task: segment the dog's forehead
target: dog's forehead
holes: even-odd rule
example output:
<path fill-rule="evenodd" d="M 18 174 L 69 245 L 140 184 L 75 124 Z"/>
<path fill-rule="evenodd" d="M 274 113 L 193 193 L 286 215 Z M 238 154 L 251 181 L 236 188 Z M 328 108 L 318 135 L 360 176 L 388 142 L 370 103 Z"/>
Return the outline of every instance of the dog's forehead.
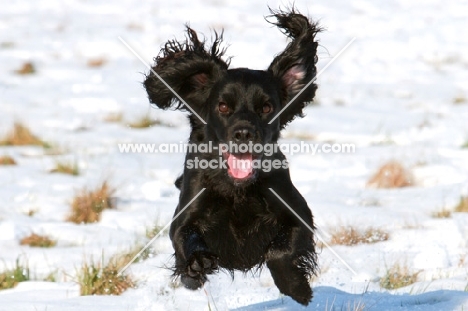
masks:
<path fill-rule="evenodd" d="M 267 92 L 274 91 L 276 84 L 276 80 L 271 73 L 266 71 L 260 70 L 254 70 L 246 68 L 237 68 L 228 70 L 222 83 L 226 89 L 231 91 L 235 89 L 239 91 L 243 91 L 254 88 L 261 89 Z"/>
<path fill-rule="evenodd" d="M 255 70 L 247 68 L 236 68 L 234 69 L 229 69 L 227 72 L 227 78 L 230 80 L 234 80 L 237 82 L 252 83 L 256 83 L 262 81 L 270 80 L 273 78 L 272 74 L 266 71 L 262 70 Z"/>

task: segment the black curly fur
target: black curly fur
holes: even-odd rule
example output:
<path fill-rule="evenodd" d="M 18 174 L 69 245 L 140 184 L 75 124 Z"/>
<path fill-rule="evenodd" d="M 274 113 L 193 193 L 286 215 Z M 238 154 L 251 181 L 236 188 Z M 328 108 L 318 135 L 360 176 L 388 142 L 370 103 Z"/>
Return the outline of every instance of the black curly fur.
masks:
<path fill-rule="evenodd" d="M 184 105 L 173 93 L 155 74 L 155 72 L 181 96 L 188 104 L 201 105 L 208 94 L 203 89 L 209 89 L 210 85 L 204 85 L 202 90 L 197 89 L 197 81 L 192 78 L 197 75 L 208 75 L 214 78 L 220 76 L 222 71 L 227 71 L 229 64 L 229 58 L 226 62 L 222 58 L 226 50 L 220 47 L 223 39 L 223 33 L 219 34 L 215 32 L 215 38 L 210 49 L 205 50 L 205 41 L 200 41 L 196 32 L 188 26 L 186 26 L 187 37 L 185 42 L 181 43 L 175 40 L 168 41 L 161 50 L 158 56 L 154 58 L 155 64 L 152 71 L 147 75 L 144 84 L 146 89 L 151 103 L 162 109 L 166 109 L 175 106 L 176 109 L 187 109 Z"/>
<path fill-rule="evenodd" d="M 317 53 L 318 44 L 315 39 L 317 33 L 321 31 L 317 24 L 310 22 L 308 18 L 298 13 L 293 9 L 289 12 L 270 10 L 271 14 L 268 18 L 275 18 L 276 22 L 269 22 L 277 27 L 292 40 L 287 46 L 285 50 L 276 57 L 270 65 L 268 69 L 273 75 L 283 77 L 288 70 L 293 66 L 297 66 L 305 73 L 303 78 L 294 85 L 283 85 L 285 97 L 284 100 L 286 104 L 297 95 L 297 93 L 315 77 L 316 73 L 316 64 L 318 60 Z M 281 115 L 281 127 L 283 128 L 297 116 L 302 117 L 304 107 L 313 100 L 317 87 L 316 83 L 312 83 Z"/>

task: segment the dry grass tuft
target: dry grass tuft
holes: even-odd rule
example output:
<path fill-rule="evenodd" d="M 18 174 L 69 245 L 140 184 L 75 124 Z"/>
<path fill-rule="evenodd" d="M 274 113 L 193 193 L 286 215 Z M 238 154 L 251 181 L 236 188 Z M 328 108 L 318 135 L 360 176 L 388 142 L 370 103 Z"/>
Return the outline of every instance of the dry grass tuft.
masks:
<path fill-rule="evenodd" d="M 10 156 L 8 155 L 3 155 L 5 156 L 0 156 L 0 165 L 5 165 L 3 166 L 12 165 L 16 165 L 16 161 Z"/>
<path fill-rule="evenodd" d="M 162 230 L 164 226 L 155 224 L 155 225 L 152 226 L 146 229 L 146 236 L 148 239 L 152 239 L 154 237 L 158 234 L 159 234 L 161 230 Z M 167 232 L 163 232 L 160 234 L 164 234 Z"/>
<path fill-rule="evenodd" d="M 410 230 L 413 229 L 422 229 L 425 227 L 416 220 L 411 220 L 413 221 L 407 220 L 406 220 L 404 224 L 403 224 L 401 228 L 404 229 Z"/>
<path fill-rule="evenodd" d="M 23 245 L 27 245 L 33 247 L 39 247 L 46 248 L 53 247 L 58 243 L 54 240 L 53 240 L 46 236 L 43 236 L 33 233 L 32 234 L 22 239 L 21 238 L 20 244 Z"/>
<path fill-rule="evenodd" d="M 119 275 L 119 271 L 129 262 L 131 258 L 127 261 L 128 253 L 123 254 L 125 255 L 117 255 L 110 259 L 109 263 L 106 265 L 89 263 L 85 262 L 78 273 L 78 282 L 80 286 L 80 291 L 81 295 L 119 295 L 129 288 L 135 287 L 136 283 L 130 276 L 123 273 Z"/>
<path fill-rule="evenodd" d="M 0 43 L 0 48 L 2 49 L 6 49 L 13 48 L 15 46 L 15 42 L 9 41 L 4 41 Z"/>
<path fill-rule="evenodd" d="M 71 211 L 66 220 L 72 222 L 79 224 L 82 223 L 92 223 L 100 220 L 101 214 L 104 209 L 111 209 L 115 207 L 113 203 L 112 196 L 115 192 L 115 190 L 109 186 L 107 181 L 104 181 L 98 188 L 93 191 L 88 190 L 85 188 L 78 192 L 71 203 Z"/>
<path fill-rule="evenodd" d="M 31 62 L 25 62 L 19 69 L 15 70 L 15 73 L 21 75 L 25 75 L 34 74 L 36 71 L 36 69 L 33 63 Z"/>
<path fill-rule="evenodd" d="M 444 208 L 444 209 L 437 211 L 432 213 L 432 217 L 435 218 L 450 218 L 452 214 L 453 213 L 449 210 Z"/>
<path fill-rule="evenodd" d="M 33 217 L 38 211 L 37 209 L 31 208 L 25 212 L 25 216 L 26 215 L 29 217 Z"/>
<path fill-rule="evenodd" d="M 146 115 L 144 115 L 133 121 L 128 123 L 128 125 L 130 128 L 137 129 L 147 128 L 151 127 L 155 125 L 160 125 L 162 124 L 160 121 L 152 119 L 148 114 Z"/>
<path fill-rule="evenodd" d="M 463 254 L 459 256 L 458 266 L 459 268 L 463 268 L 464 267 L 466 262 L 467 262 L 467 257 L 468 255 L 467 254 Z"/>
<path fill-rule="evenodd" d="M 140 31 L 144 30 L 144 29 L 143 25 L 142 25 L 138 23 L 132 22 L 126 25 L 127 29 L 136 31 Z"/>
<path fill-rule="evenodd" d="M 136 245 L 135 247 L 116 256 L 114 256 L 112 260 L 113 260 L 114 264 L 120 267 L 123 267 L 129 263 L 134 257 L 138 255 L 138 257 L 132 262 L 135 263 L 145 260 L 149 258 L 153 255 L 153 249 L 150 247 L 147 248 L 139 254 L 141 250 L 143 250 L 144 246 L 140 245 Z"/>
<path fill-rule="evenodd" d="M 457 97 L 453 98 L 453 103 L 457 105 L 466 103 L 468 102 L 467 98 L 461 95 L 459 96 L 455 96 Z"/>
<path fill-rule="evenodd" d="M 17 146 L 32 145 L 36 145 L 45 147 L 49 145 L 40 139 L 30 131 L 31 130 L 20 122 L 15 122 L 12 130 L 6 134 L 3 138 L 0 139 L 0 146 Z"/>
<path fill-rule="evenodd" d="M 11 269 L 0 272 L 0 290 L 12 288 L 16 286 L 20 282 L 26 281 L 30 280 L 30 271 L 28 266 L 20 263 L 18 258 L 15 266 Z"/>
<path fill-rule="evenodd" d="M 410 285 L 416 282 L 419 272 L 413 273 L 409 272 L 409 268 L 405 265 L 403 266 L 397 263 L 394 266 L 387 270 L 386 274 L 380 279 L 380 286 L 386 289 L 392 290 Z"/>
<path fill-rule="evenodd" d="M 49 172 L 54 173 L 59 173 L 66 174 L 74 176 L 78 176 L 80 173 L 78 165 L 76 162 L 56 162 L 55 167 Z"/>
<path fill-rule="evenodd" d="M 465 197 L 461 197 L 460 200 L 459 204 L 456 206 L 455 211 L 456 212 L 468 212 L 468 196 L 463 196 Z"/>
<path fill-rule="evenodd" d="M 356 230 L 358 229 L 348 226 L 346 227 L 342 227 L 334 232 L 333 233 L 331 238 L 330 243 L 336 245 L 342 245 L 351 246 L 361 244 L 369 244 L 389 240 L 389 234 L 383 230 L 374 228 L 369 228 L 364 231 Z"/>
<path fill-rule="evenodd" d="M 118 267 L 112 264 L 102 267 L 99 265 L 84 263 L 78 276 L 78 282 L 80 285 L 80 291 L 81 295 L 119 295 L 129 288 L 136 286 L 134 282 L 128 275 L 118 275 L 119 269 Z"/>
<path fill-rule="evenodd" d="M 90 67 L 95 68 L 100 67 L 106 64 L 108 60 L 102 57 L 98 57 L 100 58 L 93 58 L 88 60 L 87 62 L 87 66 Z"/>
<path fill-rule="evenodd" d="M 103 118 L 103 121 L 109 123 L 119 123 L 123 121 L 123 114 L 120 112 L 117 113 L 113 112 L 115 113 L 110 113 Z"/>
<path fill-rule="evenodd" d="M 52 271 L 54 272 L 50 272 L 43 280 L 43 281 L 48 282 L 57 282 L 57 271 Z"/>
<path fill-rule="evenodd" d="M 283 135 L 286 138 L 302 140 L 308 141 L 312 141 L 317 139 L 317 136 L 311 133 L 304 131 L 289 131 Z"/>
<path fill-rule="evenodd" d="M 413 177 L 410 172 L 405 169 L 401 164 L 395 161 L 390 161 L 382 166 L 370 179 L 367 184 L 368 187 L 381 188 L 398 188 L 410 186 L 414 184 Z"/>

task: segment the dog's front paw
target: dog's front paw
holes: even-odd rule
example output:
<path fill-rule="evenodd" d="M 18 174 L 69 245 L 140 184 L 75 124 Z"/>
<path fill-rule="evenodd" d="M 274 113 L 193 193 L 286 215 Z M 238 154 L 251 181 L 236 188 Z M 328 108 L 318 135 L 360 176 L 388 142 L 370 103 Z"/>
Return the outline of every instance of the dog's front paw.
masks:
<path fill-rule="evenodd" d="M 206 274 L 210 274 L 214 272 L 218 269 L 218 257 L 210 252 L 202 251 L 196 251 L 188 258 L 185 274 L 181 276 L 181 280 L 185 287 L 191 289 L 197 289 L 201 287 L 207 280 Z"/>
<path fill-rule="evenodd" d="M 311 300 L 312 298 L 312 291 L 311 286 L 307 284 L 308 285 L 297 286 L 294 288 L 292 292 L 288 293 L 288 295 L 299 303 L 305 306 L 307 306 Z"/>
<path fill-rule="evenodd" d="M 195 277 L 201 274 L 209 274 L 214 272 L 218 267 L 218 257 L 211 253 L 203 251 L 195 251 L 189 258 L 187 268 L 187 274 L 192 277 Z"/>

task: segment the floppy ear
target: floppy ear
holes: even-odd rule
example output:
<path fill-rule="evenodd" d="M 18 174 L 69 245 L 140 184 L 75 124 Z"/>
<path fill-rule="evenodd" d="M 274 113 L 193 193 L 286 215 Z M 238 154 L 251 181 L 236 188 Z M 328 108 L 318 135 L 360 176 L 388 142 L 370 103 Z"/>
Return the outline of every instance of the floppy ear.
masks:
<path fill-rule="evenodd" d="M 298 94 L 300 94 L 279 117 L 281 129 L 283 128 L 297 116 L 303 116 L 302 110 L 308 102 L 313 100 L 317 86 L 312 82 L 306 89 L 302 89 L 316 76 L 317 48 L 318 44 L 315 40 L 315 36 L 320 30 L 316 24 L 312 22 L 306 17 L 296 12 L 292 8 L 291 12 L 274 11 L 270 10 L 272 14 L 270 17 L 275 17 L 277 22 L 270 22 L 277 26 L 292 40 L 287 46 L 285 50 L 275 57 L 267 70 L 280 80 L 282 87 L 283 100 L 282 105 L 285 106 Z"/>
<path fill-rule="evenodd" d="M 173 106 L 177 109 L 184 110 L 189 110 L 174 93 L 178 94 L 192 109 L 196 110 L 203 105 L 209 95 L 211 88 L 217 80 L 223 76 L 228 67 L 228 63 L 220 59 L 226 50 L 220 48 L 220 44 L 222 40 L 222 35 L 215 34 L 215 39 L 209 51 L 205 50 L 205 42 L 199 41 L 196 32 L 187 26 L 187 33 L 188 37 L 184 43 L 180 43 L 174 40 L 168 41 L 162 49 L 159 55 L 154 59 L 155 64 L 152 68 L 153 70 L 145 77 L 144 86 L 148 94 L 149 101 L 153 104 L 162 109 L 166 109 Z M 161 77 L 158 78 L 155 73 Z"/>

